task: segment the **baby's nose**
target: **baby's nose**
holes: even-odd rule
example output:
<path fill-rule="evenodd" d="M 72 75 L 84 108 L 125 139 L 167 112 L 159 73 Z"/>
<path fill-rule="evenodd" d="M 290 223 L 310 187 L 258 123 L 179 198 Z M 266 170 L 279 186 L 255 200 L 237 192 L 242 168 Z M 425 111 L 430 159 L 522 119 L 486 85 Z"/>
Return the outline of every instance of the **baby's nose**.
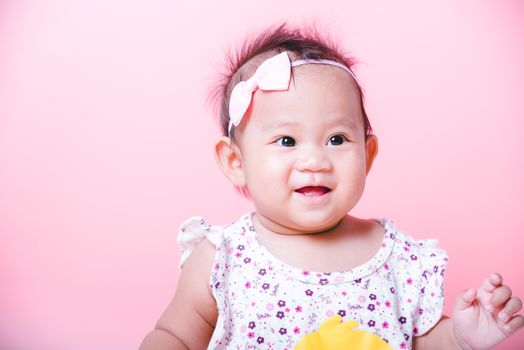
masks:
<path fill-rule="evenodd" d="M 327 155 L 321 150 L 314 148 L 315 149 L 309 148 L 311 149 L 305 149 L 296 164 L 297 170 L 302 171 L 309 171 L 313 172 L 324 171 L 328 171 L 332 169 L 332 165 Z"/>

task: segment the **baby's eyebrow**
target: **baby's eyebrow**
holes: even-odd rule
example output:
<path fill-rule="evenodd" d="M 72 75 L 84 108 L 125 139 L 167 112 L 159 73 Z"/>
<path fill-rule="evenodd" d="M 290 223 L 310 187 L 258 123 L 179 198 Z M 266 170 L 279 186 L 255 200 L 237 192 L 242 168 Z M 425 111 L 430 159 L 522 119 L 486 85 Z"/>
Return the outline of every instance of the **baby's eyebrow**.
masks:
<path fill-rule="evenodd" d="M 290 121 L 277 121 L 279 122 L 269 123 L 263 126 L 263 129 L 266 130 L 276 129 L 290 127 L 297 127 L 301 125 L 301 123 L 300 122 Z"/>
<path fill-rule="evenodd" d="M 341 125 L 342 125 L 349 128 L 349 129 L 356 130 L 358 129 L 358 127 L 354 121 L 349 117 L 345 116 L 338 118 L 327 124 L 329 126 L 335 127 Z"/>
<path fill-rule="evenodd" d="M 261 127 L 263 131 L 285 128 L 294 128 L 299 127 L 303 125 L 300 121 L 296 121 L 282 120 L 283 121 L 269 122 Z M 356 124 L 351 118 L 346 116 L 342 116 L 326 123 L 326 127 L 336 127 L 341 125 L 346 127 L 352 130 L 358 130 L 358 126 Z"/>

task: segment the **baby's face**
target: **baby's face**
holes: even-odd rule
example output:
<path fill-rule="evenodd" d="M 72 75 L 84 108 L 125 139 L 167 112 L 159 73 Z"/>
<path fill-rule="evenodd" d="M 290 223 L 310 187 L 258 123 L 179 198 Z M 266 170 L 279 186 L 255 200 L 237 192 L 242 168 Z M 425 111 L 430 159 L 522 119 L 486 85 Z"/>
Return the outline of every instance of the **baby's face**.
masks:
<path fill-rule="evenodd" d="M 348 73 L 338 67 L 316 64 L 309 64 L 293 68 L 293 76 L 289 90 L 268 92 L 257 90 L 254 94 L 251 106 L 237 131 L 237 138 L 241 153 L 247 187 L 257 210 L 257 214 L 281 227 L 283 232 L 292 233 L 319 232 L 332 227 L 352 209 L 361 197 L 364 188 L 368 162 L 361 104 L 355 81 Z"/>

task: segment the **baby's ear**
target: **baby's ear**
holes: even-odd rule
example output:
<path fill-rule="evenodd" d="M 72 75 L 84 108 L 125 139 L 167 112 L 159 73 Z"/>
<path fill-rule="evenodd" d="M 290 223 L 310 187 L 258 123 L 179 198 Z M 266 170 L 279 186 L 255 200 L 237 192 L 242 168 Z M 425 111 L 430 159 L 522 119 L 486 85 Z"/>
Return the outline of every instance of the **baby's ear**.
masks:
<path fill-rule="evenodd" d="M 378 140 L 376 136 L 371 134 L 366 137 L 366 174 L 368 174 L 371 169 L 373 162 L 375 158 L 378 153 Z"/>
<path fill-rule="evenodd" d="M 245 176 L 243 168 L 243 163 L 239 147 L 228 137 L 222 136 L 215 142 L 215 158 L 221 170 L 236 188 L 242 188 L 246 186 Z"/>

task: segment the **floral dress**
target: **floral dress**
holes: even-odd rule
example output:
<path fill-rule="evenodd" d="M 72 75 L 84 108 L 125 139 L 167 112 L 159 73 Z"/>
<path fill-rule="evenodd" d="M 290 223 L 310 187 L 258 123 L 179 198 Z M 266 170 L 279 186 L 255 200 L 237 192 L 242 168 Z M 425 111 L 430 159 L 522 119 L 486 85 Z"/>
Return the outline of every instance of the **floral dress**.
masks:
<path fill-rule="evenodd" d="M 206 238 L 217 248 L 209 283 L 218 308 L 218 318 L 208 349 L 291 349 L 306 334 L 317 331 L 320 324 L 335 314 L 341 315 L 344 321 L 355 320 L 359 322 L 359 330 L 371 332 L 382 338 L 394 349 L 412 349 L 412 337 L 423 335 L 436 324 L 441 317 L 444 303 L 443 277 L 447 261 L 447 252 L 437 248 L 437 240 L 416 240 L 396 228 L 391 220 L 385 219 L 377 220 L 385 229 L 382 244 L 374 256 L 366 263 L 348 270 L 335 272 L 319 272 L 306 270 L 288 265 L 271 254 L 262 244 L 255 231 L 250 212 L 229 226 L 211 226 L 201 217 L 191 217 L 181 225 L 178 239 L 182 249 L 181 266 L 200 241 Z"/>

